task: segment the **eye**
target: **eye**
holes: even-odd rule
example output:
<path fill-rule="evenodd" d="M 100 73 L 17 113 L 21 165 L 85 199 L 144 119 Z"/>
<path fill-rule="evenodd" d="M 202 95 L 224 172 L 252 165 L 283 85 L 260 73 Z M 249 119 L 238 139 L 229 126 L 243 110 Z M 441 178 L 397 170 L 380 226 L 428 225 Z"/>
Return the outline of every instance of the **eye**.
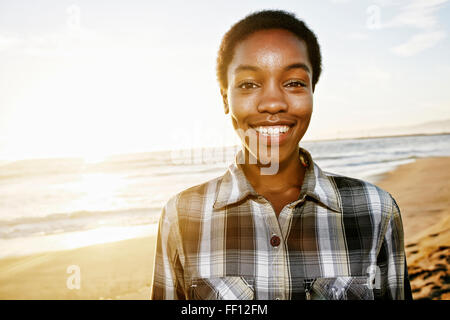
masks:
<path fill-rule="evenodd" d="M 237 87 L 241 89 L 254 89 L 259 87 L 259 85 L 253 82 L 249 82 L 248 81 L 240 83 Z"/>
<path fill-rule="evenodd" d="M 292 81 L 288 81 L 285 85 L 287 87 L 296 88 L 300 87 L 304 87 L 308 86 L 303 82 L 298 80 L 290 80 Z"/>

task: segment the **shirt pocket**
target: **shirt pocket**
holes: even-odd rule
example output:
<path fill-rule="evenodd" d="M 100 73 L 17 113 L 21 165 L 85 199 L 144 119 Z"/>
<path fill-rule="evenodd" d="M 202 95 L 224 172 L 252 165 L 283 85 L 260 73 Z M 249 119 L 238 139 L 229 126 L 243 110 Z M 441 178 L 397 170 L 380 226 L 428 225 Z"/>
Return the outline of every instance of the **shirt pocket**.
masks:
<path fill-rule="evenodd" d="M 370 284 L 370 278 L 367 276 L 352 276 L 350 277 L 316 278 L 312 284 L 310 290 L 310 299 L 315 300 L 374 300 L 374 294 Z"/>
<path fill-rule="evenodd" d="M 225 277 L 204 278 L 192 280 L 189 289 L 189 299 L 192 300 L 253 300 L 254 296 L 253 281 L 240 276 L 229 276 Z"/>

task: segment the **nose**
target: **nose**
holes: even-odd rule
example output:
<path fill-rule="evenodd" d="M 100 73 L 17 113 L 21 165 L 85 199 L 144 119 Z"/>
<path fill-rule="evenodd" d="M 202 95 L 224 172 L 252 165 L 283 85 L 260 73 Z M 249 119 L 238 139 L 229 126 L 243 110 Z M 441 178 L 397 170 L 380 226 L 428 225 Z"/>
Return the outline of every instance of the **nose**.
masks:
<path fill-rule="evenodd" d="M 262 113 L 266 112 L 274 114 L 280 112 L 287 111 L 287 105 L 284 94 L 282 90 L 277 83 L 273 82 L 269 82 L 266 86 L 263 86 L 263 90 L 260 102 L 258 106 L 258 111 Z"/>

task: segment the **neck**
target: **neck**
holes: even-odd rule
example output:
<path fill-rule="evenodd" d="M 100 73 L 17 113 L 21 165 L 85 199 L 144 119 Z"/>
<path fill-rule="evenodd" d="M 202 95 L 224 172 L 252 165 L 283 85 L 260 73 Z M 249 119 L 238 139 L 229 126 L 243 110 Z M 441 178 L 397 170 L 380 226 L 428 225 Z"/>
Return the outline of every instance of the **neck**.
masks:
<path fill-rule="evenodd" d="M 252 164 L 248 163 L 249 156 L 247 148 L 243 148 L 246 162 L 240 166 L 242 168 L 248 180 L 257 191 L 263 189 L 267 191 L 276 193 L 285 191 L 292 188 L 301 188 L 305 171 L 305 169 L 301 162 L 299 155 L 299 149 L 298 145 L 294 152 L 288 157 L 279 162 L 279 165 L 277 173 L 272 175 L 261 175 L 261 167 L 266 167 L 269 165 L 261 165 L 260 163 Z"/>

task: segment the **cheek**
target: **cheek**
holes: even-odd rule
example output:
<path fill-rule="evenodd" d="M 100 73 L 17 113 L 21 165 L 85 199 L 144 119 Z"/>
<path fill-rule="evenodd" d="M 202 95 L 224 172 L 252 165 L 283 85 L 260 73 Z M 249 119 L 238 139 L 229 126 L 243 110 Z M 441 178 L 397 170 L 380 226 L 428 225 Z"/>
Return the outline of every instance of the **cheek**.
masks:
<path fill-rule="evenodd" d="M 255 108 L 256 98 L 247 96 L 239 96 L 231 94 L 229 97 L 229 106 L 231 115 L 234 119 L 234 121 L 240 122 L 245 120 L 246 117 L 250 115 Z"/>
<path fill-rule="evenodd" d="M 313 110 L 313 100 L 312 95 L 306 95 L 302 97 L 296 97 L 294 100 L 293 98 L 290 105 L 292 106 L 291 110 L 292 114 L 293 114 L 299 118 L 306 120 L 310 118 L 312 114 Z"/>

